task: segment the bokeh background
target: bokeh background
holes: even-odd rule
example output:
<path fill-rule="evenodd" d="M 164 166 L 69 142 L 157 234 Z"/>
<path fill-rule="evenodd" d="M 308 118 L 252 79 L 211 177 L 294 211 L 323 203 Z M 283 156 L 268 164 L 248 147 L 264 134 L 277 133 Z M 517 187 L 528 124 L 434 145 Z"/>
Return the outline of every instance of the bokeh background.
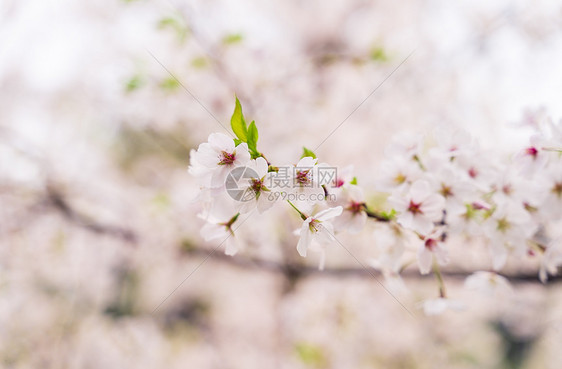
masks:
<path fill-rule="evenodd" d="M 451 296 L 472 302 L 466 310 L 427 318 L 419 309 L 419 302 L 437 295 L 433 277 L 420 278 L 413 267 L 405 274 L 409 292 L 393 298 L 343 250 L 330 249 L 327 269 L 345 271 L 317 273 L 315 257 L 303 260 L 296 253 L 298 219 L 281 204 L 264 217 L 252 217 L 238 230 L 243 250 L 234 258 L 222 256 L 222 249 L 207 257 L 216 244 L 205 243 L 199 234 L 197 185 L 187 172 L 190 150 L 229 123 L 236 93 L 248 118 L 256 120 L 260 133 L 259 147 L 274 164 L 297 162 L 303 146 L 314 148 L 322 160 L 338 166 L 352 165 L 368 196 L 374 196 L 377 169 L 389 139 L 403 131 L 425 133 L 440 125 L 467 129 L 485 146 L 507 156 L 527 139 L 529 132 L 515 126 L 527 109 L 546 108 L 556 119 L 561 116 L 562 67 L 562 5 L 557 1 L 446 1 L 290 0 L 265 2 L 254 0 L 150 0 L 52 1 L 2 0 L 0 4 L 0 367 L 14 368 L 560 368 L 562 344 L 562 291 L 555 280 L 545 286 L 538 282 L 535 263 L 509 269 L 515 289 L 513 294 L 484 296 L 462 289 L 469 268 L 491 268 L 483 253 L 460 244 L 457 257 L 444 273 Z M 375 256 L 377 241 L 371 224 L 360 236 L 340 238 L 361 261 Z"/>

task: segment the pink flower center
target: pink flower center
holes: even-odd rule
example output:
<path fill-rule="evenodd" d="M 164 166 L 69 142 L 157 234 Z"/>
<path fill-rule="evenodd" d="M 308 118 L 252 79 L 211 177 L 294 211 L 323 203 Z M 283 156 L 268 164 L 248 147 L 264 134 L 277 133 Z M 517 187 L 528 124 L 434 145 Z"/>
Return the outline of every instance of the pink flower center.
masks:
<path fill-rule="evenodd" d="M 343 186 L 345 182 L 345 181 L 340 178 L 337 178 L 335 181 L 335 187 L 338 188 Z"/>
<path fill-rule="evenodd" d="M 511 226 L 510 222 L 509 222 L 505 217 L 498 220 L 497 221 L 497 230 L 503 233 L 505 233 Z"/>
<path fill-rule="evenodd" d="M 526 154 L 532 156 L 535 160 L 538 154 L 538 150 L 534 147 L 530 147 L 525 150 L 525 152 Z"/>
<path fill-rule="evenodd" d="M 426 248 L 431 251 L 433 251 L 437 246 L 437 242 L 436 240 L 432 238 L 429 238 L 425 240 L 425 248 Z"/>
<path fill-rule="evenodd" d="M 447 184 L 442 183 L 441 185 L 441 189 L 440 193 L 446 198 L 454 195 L 453 194 L 451 187 L 446 185 Z"/>
<path fill-rule="evenodd" d="M 502 187 L 502 192 L 507 195 L 510 195 L 511 194 L 513 190 L 511 186 L 512 185 L 507 184 Z"/>
<path fill-rule="evenodd" d="M 295 179 L 295 180 L 297 183 L 302 185 L 311 183 L 311 181 L 309 177 L 308 176 L 310 170 L 306 170 L 302 171 L 297 171 L 297 173 Z"/>
<path fill-rule="evenodd" d="M 414 200 L 410 200 L 408 211 L 412 212 L 414 214 L 421 214 L 423 213 L 421 209 L 421 203 L 416 203 L 412 201 Z"/>
<path fill-rule="evenodd" d="M 229 153 L 225 151 L 222 151 L 219 163 L 217 164 L 222 165 L 229 165 L 233 164 L 236 159 L 236 156 L 234 152 L 233 153 Z"/>
<path fill-rule="evenodd" d="M 309 224 L 309 228 L 311 232 L 318 232 L 318 227 L 320 223 L 318 220 L 313 218 Z"/>
<path fill-rule="evenodd" d="M 404 174 L 400 173 L 398 173 L 393 179 L 393 181 L 397 184 L 401 184 L 405 182 L 407 178 L 406 177 Z"/>
<path fill-rule="evenodd" d="M 471 167 L 468 171 L 469 176 L 472 178 L 476 178 L 478 175 L 479 174 L 477 170 L 473 167 Z"/>
<path fill-rule="evenodd" d="M 360 213 L 363 209 L 364 208 L 363 203 L 354 202 L 352 201 L 347 209 L 348 210 L 353 213 L 355 214 Z"/>
<path fill-rule="evenodd" d="M 256 195 L 259 194 L 265 188 L 261 180 L 252 178 L 251 180 L 251 184 L 250 188 L 253 190 Z"/>

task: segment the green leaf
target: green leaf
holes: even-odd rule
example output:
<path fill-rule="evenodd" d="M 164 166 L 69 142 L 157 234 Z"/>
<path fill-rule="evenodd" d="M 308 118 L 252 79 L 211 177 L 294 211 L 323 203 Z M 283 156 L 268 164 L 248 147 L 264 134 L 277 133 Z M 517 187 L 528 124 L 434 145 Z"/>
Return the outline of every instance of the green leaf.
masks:
<path fill-rule="evenodd" d="M 310 150 L 305 147 L 303 147 L 303 153 L 301 157 L 302 158 L 307 157 L 311 157 L 315 159 L 317 158 L 317 157 L 314 152 Z"/>
<path fill-rule="evenodd" d="M 191 60 L 191 64 L 194 68 L 201 69 L 207 67 L 209 62 L 208 62 L 207 58 L 203 57 L 197 57 Z"/>
<path fill-rule="evenodd" d="M 386 212 L 381 212 L 380 215 L 384 218 L 388 220 L 392 220 L 396 218 L 397 213 L 395 209 L 391 209 L 390 211 Z"/>
<path fill-rule="evenodd" d="M 257 128 L 254 121 L 252 121 L 249 126 L 248 129 L 247 134 L 248 142 L 247 140 L 249 150 L 252 154 L 252 156 L 260 156 L 260 154 L 257 150 L 258 132 Z"/>
<path fill-rule="evenodd" d="M 329 363 L 323 351 L 320 347 L 306 343 L 297 343 L 295 346 L 295 350 L 300 360 L 305 364 L 312 367 L 320 368 L 324 367 Z"/>
<path fill-rule="evenodd" d="M 235 147 L 236 146 L 237 146 L 241 143 L 243 142 L 239 139 L 238 138 L 234 138 Z"/>
<path fill-rule="evenodd" d="M 168 77 L 163 80 L 159 84 L 161 88 L 165 90 L 172 91 L 177 89 L 181 86 L 179 82 L 176 78 L 172 77 Z"/>
<path fill-rule="evenodd" d="M 235 34 L 229 34 L 224 36 L 222 40 L 223 44 L 227 45 L 232 44 L 238 43 L 242 41 L 243 39 L 243 35 L 238 33 L 233 33 Z"/>
<path fill-rule="evenodd" d="M 370 56 L 371 60 L 380 62 L 384 62 L 388 61 L 388 56 L 385 51 L 382 47 L 374 47 L 371 51 Z"/>
<path fill-rule="evenodd" d="M 350 182 L 351 185 L 357 185 L 357 177 L 353 177 L 351 181 Z"/>
<path fill-rule="evenodd" d="M 179 41 L 183 42 L 189 34 L 189 29 L 183 20 L 179 17 L 173 16 L 163 18 L 159 21 L 157 25 L 158 29 L 170 29 L 175 32 L 177 37 L 178 37 Z"/>
<path fill-rule="evenodd" d="M 231 118 L 231 127 L 236 136 L 243 142 L 247 142 L 248 138 L 247 137 L 247 127 L 244 118 L 240 102 L 236 96 L 235 109 Z"/>
<path fill-rule="evenodd" d="M 126 87 L 125 88 L 127 92 L 131 92 L 143 86 L 145 82 L 141 75 L 135 75 L 126 83 Z"/>

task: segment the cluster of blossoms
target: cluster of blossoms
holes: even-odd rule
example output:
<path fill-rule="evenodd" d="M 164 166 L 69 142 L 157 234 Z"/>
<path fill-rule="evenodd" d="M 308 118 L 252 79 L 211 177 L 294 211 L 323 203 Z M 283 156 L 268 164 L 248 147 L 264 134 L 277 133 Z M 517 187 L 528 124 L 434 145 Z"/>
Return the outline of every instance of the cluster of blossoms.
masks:
<path fill-rule="evenodd" d="M 539 278 L 544 283 L 562 264 L 562 122 L 556 124 L 544 116 L 530 115 L 524 123 L 535 131 L 528 145 L 507 160 L 497 160 L 498 156 L 483 150 L 467 132 L 445 128 L 438 129 L 431 137 L 401 135 L 386 149 L 377 187 L 371 192 L 388 193 L 384 211 L 375 211 L 367 205 L 363 189 L 358 184 L 350 166 L 341 170 L 319 162 L 314 153 L 306 149 L 298 163 L 279 166 L 270 163 L 257 148 L 258 131 L 254 122 L 247 126 L 238 99 L 231 123 L 236 138 L 219 133 L 210 134 L 208 141 L 191 152 L 189 172 L 198 179 L 201 190 L 199 198 L 204 204 L 200 217 L 206 221 L 201 233 L 206 240 L 219 239 L 226 243 L 226 253 L 232 255 L 237 251 L 235 225 L 240 215 L 256 211 L 262 214 L 279 202 L 287 202 L 302 220 L 302 226 L 294 232 L 300 236 L 295 249 L 305 258 L 309 249 L 321 252 L 320 269 L 324 267 L 326 246 L 337 241 L 337 234 L 344 231 L 353 234 L 361 232 L 369 218 L 382 224 L 375 232 L 375 242 L 379 249 L 377 258 L 370 261 L 371 266 L 381 271 L 389 286 L 403 286 L 399 273 L 416 259 L 420 274 L 436 273 L 440 286 L 439 299 L 426 301 L 424 306 L 427 313 L 435 313 L 457 305 L 447 299 L 439 267 L 449 263 L 449 248 L 462 243 L 461 239 L 480 240 L 486 244 L 491 255 L 490 264 L 492 271 L 477 272 L 468 278 L 466 284 L 469 289 L 479 285 L 481 289 L 508 284 L 498 273 L 511 258 L 539 258 Z M 216 203 L 232 203 L 235 214 L 218 214 Z"/>

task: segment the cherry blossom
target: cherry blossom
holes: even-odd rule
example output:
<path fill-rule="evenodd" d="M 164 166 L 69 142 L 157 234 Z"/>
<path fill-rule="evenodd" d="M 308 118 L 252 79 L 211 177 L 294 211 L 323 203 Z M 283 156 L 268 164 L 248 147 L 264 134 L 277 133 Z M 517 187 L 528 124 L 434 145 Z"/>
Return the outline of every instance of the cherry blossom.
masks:
<path fill-rule="evenodd" d="M 382 191 L 391 192 L 397 189 L 403 189 L 410 185 L 415 181 L 422 178 L 423 172 L 417 162 L 410 158 L 398 157 L 393 157 L 392 159 L 384 161 L 381 166 L 379 172 L 379 179 L 376 186 Z"/>
<path fill-rule="evenodd" d="M 419 269 L 421 274 L 428 274 L 430 270 L 434 259 L 440 265 L 446 265 L 449 261 L 447 250 L 445 249 L 443 240 L 444 234 L 443 228 L 435 228 L 430 234 L 421 239 L 417 254 L 417 258 Z"/>
<path fill-rule="evenodd" d="M 489 297 L 496 295 L 505 295 L 513 293 L 513 289 L 506 278 L 496 273 L 484 271 L 477 271 L 466 278 L 464 285 L 466 289 L 477 291 L 482 294 Z"/>
<path fill-rule="evenodd" d="M 541 179 L 541 184 L 537 186 L 541 189 L 540 193 L 543 198 L 540 205 L 538 208 L 546 219 L 560 219 L 562 216 L 562 160 L 558 160 L 546 167 L 543 173 L 543 177 Z"/>
<path fill-rule="evenodd" d="M 243 193 L 239 210 L 243 214 L 251 211 L 257 207 L 258 213 L 263 213 L 274 205 L 277 198 L 275 196 L 271 196 L 271 189 L 267 187 L 270 183 L 274 183 L 273 179 L 274 173 L 268 172 L 268 165 L 266 160 L 262 157 L 259 157 L 254 160 L 252 160 L 245 166 L 249 169 L 246 173 L 250 173 L 251 177 L 247 178 L 240 188 Z"/>
<path fill-rule="evenodd" d="M 541 282 L 545 283 L 548 279 L 548 274 L 553 275 L 557 275 L 558 267 L 562 266 L 562 237 L 551 241 L 547 247 L 541 259 L 540 267 L 539 272 L 539 277 Z"/>
<path fill-rule="evenodd" d="M 445 200 L 445 210 L 448 218 L 458 216 L 464 213 L 466 209 L 466 204 L 477 200 L 477 188 L 471 184 L 467 175 L 456 167 L 452 165 L 451 161 L 442 159 L 438 160 L 434 158 L 428 162 L 428 171 L 425 177 L 430 184 L 434 192 L 441 195 Z"/>
<path fill-rule="evenodd" d="M 295 250 L 304 258 L 310 250 L 320 252 L 320 269 L 324 268 L 326 246 L 336 241 L 334 232 L 361 233 L 369 219 L 379 223 L 375 232 L 375 256 L 367 264 L 383 273 L 386 287 L 395 292 L 407 291 L 400 274 L 404 268 L 417 261 L 420 274 L 424 275 L 433 271 L 437 278 L 440 298 L 427 300 L 422 303 L 426 315 L 436 315 L 448 310 L 459 310 L 464 306 L 456 300 L 448 299 L 440 267 L 449 263 L 449 250 L 458 247 L 458 240 L 485 241 L 489 247 L 493 270 L 503 269 L 509 255 L 523 259 L 526 255 L 539 256 L 539 279 L 544 283 L 562 264 L 561 240 L 562 210 L 562 158 L 558 148 L 562 145 L 562 123 L 555 124 L 549 119 L 541 119 L 531 125 L 536 132 L 515 156 L 502 155 L 480 148 L 477 142 L 464 131 L 442 129 L 427 137 L 402 134 L 385 151 L 386 160 L 382 164 L 372 193 L 389 192 L 386 203 L 377 205 L 386 211 L 371 209 L 366 200 L 367 189 L 357 185 L 352 166 L 348 166 L 338 173 L 326 164 L 319 164 L 314 153 L 304 148 L 304 156 L 295 165 L 277 166 L 267 161 L 261 151 L 257 151 L 257 128 L 253 124 L 244 135 L 244 122 L 239 120 L 236 127 L 236 142 L 223 134 L 213 134 L 191 154 L 189 172 L 198 179 L 201 191 L 198 197 L 205 209 L 201 215 L 207 222 L 200 231 L 206 240 L 224 239 L 227 254 L 232 255 L 238 250 L 232 227 L 239 214 L 229 218 L 223 215 L 238 211 L 243 215 L 255 209 L 262 214 L 278 200 L 286 200 L 304 221 L 296 232 L 300 237 Z M 472 273 L 465 281 L 465 287 L 489 295 L 503 294 L 511 291 L 507 278 L 490 271 Z M 245 172 L 236 188 L 244 195 L 228 198 L 230 187 L 224 185 L 225 175 L 240 168 Z M 226 213 L 215 210 L 225 207 Z"/>
<path fill-rule="evenodd" d="M 398 223 L 406 228 L 411 229 L 422 234 L 428 234 L 433 228 L 435 222 L 442 220 L 445 203 L 445 199 L 440 195 L 432 193 L 429 182 L 423 180 L 415 181 L 406 193 L 399 190 L 395 191 L 389 198 L 388 201 L 399 214 L 397 219 Z"/>
<path fill-rule="evenodd" d="M 394 224 L 387 227 L 378 227 L 374 233 L 375 244 L 379 252 L 378 258 L 369 259 L 368 263 L 371 267 L 381 272 L 385 280 L 385 285 L 392 293 L 402 293 L 408 291 L 400 275 L 401 270 L 404 267 L 403 256 L 406 249 L 405 245 L 410 243 L 412 236 L 411 232 L 405 230 Z"/>
<path fill-rule="evenodd" d="M 301 256 L 306 257 L 308 249 L 313 241 L 322 244 L 331 243 L 335 240 L 334 235 L 334 231 L 332 223 L 329 220 L 340 215 L 344 209 L 340 206 L 329 208 L 305 219 L 300 229 L 300 238 L 297 245 L 297 250 Z"/>
<path fill-rule="evenodd" d="M 238 217 L 238 215 L 236 215 L 228 220 L 224 221 L 217 218 L 207 216 L 206 219 L 207 223 L 202 228 L 200 232 L 204 239 L 207 241 L 217 240 L 225 244 L 225 254 L 231 256 L 236 254 L 239 249 L 232 227 L 232 225 Z"/>
<path fill-rule="evenodd" d="M 416 135 L 410 132 L 401 132 L 393 138 L 388 146 L 386 147 L 384 152 L 386 157 L 392 158 L 395 157 L 400 157 L 409 160 L 417 156 L 421 153 L 422 143 L 422 138 L 418 135 Z"/>
<path fill-rule="evenodd" d="M 541 135 L 535 135 L 531 137 L 530 144 L 526 147 L 520 150 L 514 157 L 515 164 L 521 174 L 527 178 L 531 178 L 536 173 L 542 169 L 547 165 L 550 155 L 550 153 L 542 149 L 547 144 Z"/>
<path fill-rule="evenodd" d="M 493 258 L 493 266 L 495 270 L 501 269 L 505 264 L 508 254 L 512 252 L 520 256 L 524 255 L 527 250 L 527 239 L 534 234 L 537 227 L 533 222 L 531 217 L 527 211 L 522 206 L 515 202 L 511 201 L 504 201 L 498 205 L 489 218 L 484 222 L 483 227 L 486 236 L 489 240 L 490 248 Z"/>
<path fill-rule="evenodd" d="M 343 211 L 341 215 L 334 220 L 334 226 L 337 231 L 341 231 L 345 230 L 352 234 L 358 234 L 363 228 L 367 221 L 367 215 L 365 211 L 365 201 L 363 189 L 356 185 L 349 185 L 341 190 L 337 203 L 343 206 Z"/>
<path fill-rule="evenodd" d="M 203 184 L 207 187 L 215 188 L 224 186 L 224 182 L 230 170 L 235 167 L 245 165 L 251 159 L 246 142 L 235 146 L 233 139 L 221 133 L 214 133 L 209 136 L 207 143 L 200 144 L 197 151 L 192 151 L 190 160 L 191 164 L 189 170 L 191 174 L 199 178 Z"/>
<path fill-rule="evenodd" d="M 345 166 L 342 170 L 338 170 L 336 176 L 330 184 L 330 193 L 339 193 L 339 191 L 351 185 L 354 178 L 353 173 L 354 168 L 353 165 Z"/>
<path fill-rule="evenodd" d="M 462 155 L 465 156 L 470 156 L 474 151 L 472 138 L 466 131 L 458 129 L 452 129 L 442 126 L 435 129 L 435 137 L 437 146 L 433 148 L 429 151 L 429 155 L 433 157 L 444 158 L 442 159 L 450 160 Z"/>
<path fill-rule="evenodd" d="M 466 306 L 461 302 L 457 300 L 442 297 L 440 298 L 424 300 L 421 305 L 425 314 L 426 315 L 431 316 L 443 314 L 446 310 L 459 311 L 464 310 Z"/>

